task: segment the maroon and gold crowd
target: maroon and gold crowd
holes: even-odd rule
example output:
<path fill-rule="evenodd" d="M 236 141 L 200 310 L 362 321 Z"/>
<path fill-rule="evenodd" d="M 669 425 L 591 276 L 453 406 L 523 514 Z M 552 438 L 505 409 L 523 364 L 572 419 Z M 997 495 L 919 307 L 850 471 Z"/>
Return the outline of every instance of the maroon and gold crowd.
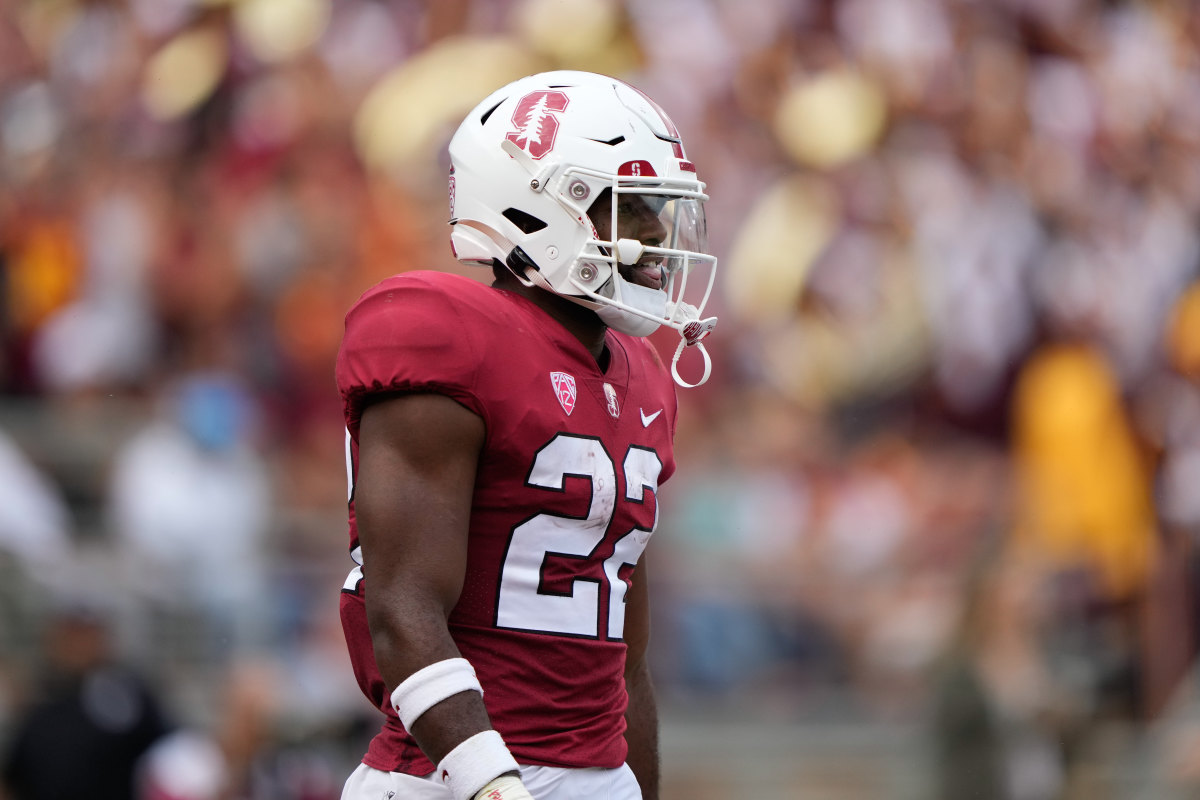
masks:
<path fill-rule="evenodd" d="M 185 725 L 210 730 L 237 775 L 286 720 L 291 729 L 343 737 L 367 715 L 342 654 L 335 599 L 346 571 L 344 433 L 331 371 L 346 308 L 378 278 L 417 267 L 459 271 L 448 248 L 445 144 L 460 116 L 490 89 L 524 73 L 559 67 L 609 72 L 644 88 L 670 111 L 707 186 L 710 245 L 721 260 L 712 381 L 682 394 L 677 476 L 662 489 L 655 639 L 658 681 L 667 706 L 699 704 L 748 717 L 922 721 L 942 796 L 989 782 L 996 800 L 1081 797 L 1097 763 L 1133 758 L 1162 792 L 1200 788 L 1200 722 L 1188 702 L 1200 623 L 1200 5 L 1177 0 L 0 0 L 0 737 L 20 716 L 54 609 L 92 603 L 112 618 L 118 652 L 157 679 Z M 1128 742 L 1140 735 L 1161 743 L 1151 756 Z"/>

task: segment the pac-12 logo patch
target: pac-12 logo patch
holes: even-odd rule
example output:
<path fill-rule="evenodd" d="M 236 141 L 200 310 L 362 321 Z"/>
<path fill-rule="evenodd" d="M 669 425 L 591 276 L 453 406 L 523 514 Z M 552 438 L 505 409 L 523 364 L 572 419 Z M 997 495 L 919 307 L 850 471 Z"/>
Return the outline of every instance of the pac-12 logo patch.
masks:
<path fill-rule="evenodd" d="M 541 159 L 553 149 L 560 124 L 558 116 L 568 107 L 569 99 L 565 92 L 554 90 L 538 90 L 523 97 L 518 103 L 510 119 L 517 128 L 507 134 L 506 138 L 523 149 L 535 160 Z"/>
<path fill-rule="evenodd" d="M 568 416 L 572 413 L 576 403 L 577 395 L 577 389 L 575 380 L 573 376 L 563 372 L 556 371 L 550 373 L 550 379 L 557 399 Z"/>

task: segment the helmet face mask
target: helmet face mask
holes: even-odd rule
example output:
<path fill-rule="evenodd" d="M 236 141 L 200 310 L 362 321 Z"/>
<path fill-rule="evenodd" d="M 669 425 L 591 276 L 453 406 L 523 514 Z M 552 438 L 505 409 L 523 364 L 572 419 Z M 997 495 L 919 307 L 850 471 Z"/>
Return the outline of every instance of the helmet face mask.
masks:
<path fill-rule="evenodd" d="M 596 312 L 612 327 L 636 335 L 647 335 L 663 324 L 672 325 L 672 311 L 683 306 L 694 270 L 703 270 L 703 292 L 694 306 L 703 309 L 711 289 L 716 259 L 707 255 L 702 194 L 690 188 L 671 187 L 659 181 L 635 181 L 619 180 L 602 192 L 588 212 L 593 224 L 591 235 L 570 274 L 572 287 L 583 297 L 600 305 Z"/>
<path fill-rule="evenodd" d="M 708 198 L 668 116 L 645 95 L 619 80 L 589 73 L 562 71 L 531 76 L 506 86 L 483 101 L 466 118 L 451 141 L 451 242 L 456 256 L 464 262 L 490 265 L 497 260 L 512 267 L 518 278 L 593 309 L 607 326 L 637 336 L 647 335 L 663 324 L 675 328 L 692 345 L 710 330 L 716 318 L 700 319 L 715 279 L 716 259 L 707 253 L 703 203 Z M 509 258 L 518 249 L 522 258 Z"/>

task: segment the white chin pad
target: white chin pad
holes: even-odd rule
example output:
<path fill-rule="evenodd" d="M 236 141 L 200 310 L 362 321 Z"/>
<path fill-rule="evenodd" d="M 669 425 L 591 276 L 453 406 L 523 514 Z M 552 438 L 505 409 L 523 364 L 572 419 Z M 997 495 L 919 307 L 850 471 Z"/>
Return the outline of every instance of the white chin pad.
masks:
<path fill-rule="evenodd" d="M 665 291 L 631 283 L 614 274 L 614 301 L 652 316 L 652 320 L 616 306 L 605 304 L 595 311 L 602 321 L 610 328 L 629 335 L 642 337 L 651 334 L 666 320 L 667 296 Z"/>

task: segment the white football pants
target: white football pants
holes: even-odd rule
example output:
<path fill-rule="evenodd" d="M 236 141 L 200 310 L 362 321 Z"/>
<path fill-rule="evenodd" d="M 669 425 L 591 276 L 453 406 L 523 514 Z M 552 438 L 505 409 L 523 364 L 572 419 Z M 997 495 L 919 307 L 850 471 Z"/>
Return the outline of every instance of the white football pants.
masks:
<path fill-rule="evenodd" d="M 627 765 L 614 769 L 581 769 L 522 765 L 520 769 L 523 782 L 536 800 L 641 800 L 642 796 L 636 778 Z M 422 777 L 385 772 L 360 764 L 346 781 L 340 800 L 451 800 L 451 792 L 432 774 Z"/>

